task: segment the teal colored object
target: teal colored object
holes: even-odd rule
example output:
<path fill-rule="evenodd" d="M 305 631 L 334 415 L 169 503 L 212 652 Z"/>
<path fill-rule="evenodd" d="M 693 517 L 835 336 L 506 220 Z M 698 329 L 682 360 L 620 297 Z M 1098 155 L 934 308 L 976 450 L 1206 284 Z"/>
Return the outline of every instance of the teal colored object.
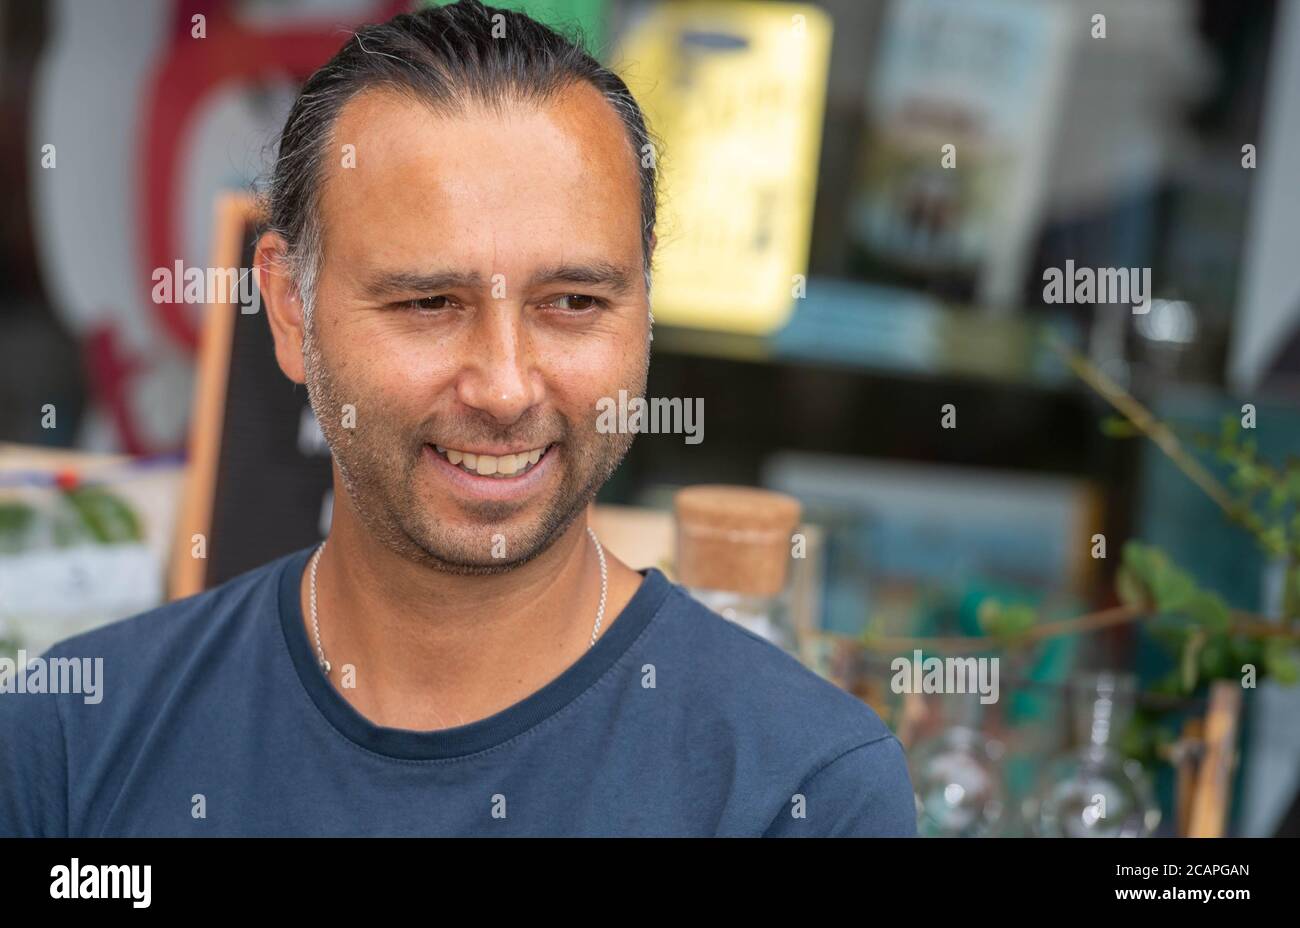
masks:
<path fill-rule="evenodd" d="M 584 47 L 596 58 L 603 57 L 608 0 L 491 0 L 484 5 L 523 12 L 535 19 L 557 30 L 570 39 L 581 39 Z M 426 0 L 417 4 L 417 8 L 440 5 L 432 0 Z"/>

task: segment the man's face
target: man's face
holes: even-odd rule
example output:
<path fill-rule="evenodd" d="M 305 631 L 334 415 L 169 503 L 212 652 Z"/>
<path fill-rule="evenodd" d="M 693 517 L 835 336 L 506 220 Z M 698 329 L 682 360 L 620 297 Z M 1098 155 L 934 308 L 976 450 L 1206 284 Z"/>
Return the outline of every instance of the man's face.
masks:
<path fill-rule="evenodd" d="M 387 91 L 369 91 L 350 101 L 338 118 L 321 202 L 324 247 L 313 317 L 304 342 L 303 377 L 351 504 L 372 535 L 408 558 L 454 572 L 492 572 L 520 564 L 549 547 L 622 461 L 633 436 L 599 433 L 595 427 L 599 398 L 643 394 L 648 366 L 648 300 L 643 273 L 638 176 L 622 125 L 596 90 L 580 84 L 544 106 L 509 104 L 496 113 L 476 108 L 449 118 Z"/>

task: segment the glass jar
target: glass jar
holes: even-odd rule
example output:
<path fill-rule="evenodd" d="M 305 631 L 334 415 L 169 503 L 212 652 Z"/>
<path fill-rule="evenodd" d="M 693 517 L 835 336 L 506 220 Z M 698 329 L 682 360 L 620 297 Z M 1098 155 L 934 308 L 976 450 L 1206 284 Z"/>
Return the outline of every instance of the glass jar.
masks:
<path fill-rule="evenodd" d="M 799 643 L 788 602 L 788 580 L 801 510 L 800 502 L 784 494 L 744 487 L 704 485 L 684 488 L 673 498 L 676 523 L 676 566 L 679 579 L 691 595 L 713 611 L 799 657 Z"/>

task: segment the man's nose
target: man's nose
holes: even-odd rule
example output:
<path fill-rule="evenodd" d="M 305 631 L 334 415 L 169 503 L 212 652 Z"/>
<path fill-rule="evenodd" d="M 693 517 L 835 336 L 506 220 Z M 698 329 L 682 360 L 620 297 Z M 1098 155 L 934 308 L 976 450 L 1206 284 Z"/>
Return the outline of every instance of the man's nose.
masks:
<path fill-rule="evenodd" d="M 458 399 L 466 405 L 485 412 L 502 425 L 512 424 L 531 407 L 541 401 L 541 390 L 519 313 L 502 305 L 496 305 L 482 313 L 471 338 L 470 355 L 458 383 Z"/>

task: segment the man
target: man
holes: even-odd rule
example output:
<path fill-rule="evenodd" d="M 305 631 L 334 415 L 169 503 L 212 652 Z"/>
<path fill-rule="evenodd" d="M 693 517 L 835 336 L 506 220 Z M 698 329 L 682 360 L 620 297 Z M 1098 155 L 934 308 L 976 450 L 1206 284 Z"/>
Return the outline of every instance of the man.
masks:
<path fill-rule="evenodd" d="M 326 544 L 287 556 L 206 593 L 66 641 L 46 655 L 103 657 L 103 700 L 94 706 L 75 696 L 0 696 L 0 833 L 94 835 L 912 835 L 915 804 L 900 745 L 871 710 L 768 643 L 703 608 L 654 568 L 637 573 L 603 550 L 585 523 L 586 506 L 626 453 L 633 436 L 596 430 L 597 402 L 622 390 L 643 396 L 650 354 L 649 271 L 654 242 L 655 176 L 642 114 L 621 80 L 557 34 L 524 16 L 463 1 L 362 30 L 306 84 L 286 123 L 268 197 L 271 230 L 257 243 L 257 272 L 282 371 L 304 385 L 333 454 L 336 501 Z"/>

